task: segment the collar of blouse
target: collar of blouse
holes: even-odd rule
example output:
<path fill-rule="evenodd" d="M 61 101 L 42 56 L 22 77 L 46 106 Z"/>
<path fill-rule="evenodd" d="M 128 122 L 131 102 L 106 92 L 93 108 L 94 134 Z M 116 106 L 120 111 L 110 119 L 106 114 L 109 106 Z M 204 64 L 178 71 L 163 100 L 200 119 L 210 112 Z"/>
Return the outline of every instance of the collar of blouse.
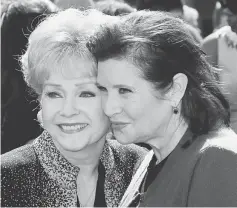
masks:
<path fill-rule="evenodd" d="M 76 182 L 77 178 L 80 168 L 71 164 L 58 150 L 54 144 L 50 135 L 45 130 L 41 136 L 36 139 L 33 144 L 36 153 L 42 166 L 50 178 L 58 183 L 60 187 L 67 191 L 69 195 L 76 195 L 77 184 Z M 111 177 L 111 173 L 112 171 L 114 176 L 116 167 L 115 163 L 115 159 L 111 148 L 110 147 L 109 141 L 106 140 L 103 151 L 101 155 L 100 160 L 105 169 L 105 180 L 104 189 L 105 197 L 107 205 L 112 206 L 118 205 L 120 198 L 120 194 L 124 188 L 124 185 L 120 177 Z M 113 191 L 110 190 L 113 189 Z"/>

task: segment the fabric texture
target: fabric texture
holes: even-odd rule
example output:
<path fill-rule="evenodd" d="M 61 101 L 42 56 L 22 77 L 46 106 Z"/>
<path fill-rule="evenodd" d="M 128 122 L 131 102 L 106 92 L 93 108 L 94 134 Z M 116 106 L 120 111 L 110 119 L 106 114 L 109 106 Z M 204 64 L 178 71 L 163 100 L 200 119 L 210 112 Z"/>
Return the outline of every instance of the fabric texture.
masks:
<path fill-rule="evenodd" d="M 26 207 L 76 207 L 77 205 L 76 179 L 80 169 L 67 161 L 59 152 L 55 146 L 50 135 L 45 130 L 42 135 L 37 138 L 33 143 L 16 149 L 2 155 L 1 159 L 2 177 L 1 205 L 7 207 L 11 206 Z M 134 173 L 147 152 L 145 149 L 135 145 L 120 145 L 116 140 L 107 139 L 99 162 L 104 166 L 105 174 L 104 191 L 106 203 L 108 207 L 117 207 L 125 191 L 129 184 Z"/>

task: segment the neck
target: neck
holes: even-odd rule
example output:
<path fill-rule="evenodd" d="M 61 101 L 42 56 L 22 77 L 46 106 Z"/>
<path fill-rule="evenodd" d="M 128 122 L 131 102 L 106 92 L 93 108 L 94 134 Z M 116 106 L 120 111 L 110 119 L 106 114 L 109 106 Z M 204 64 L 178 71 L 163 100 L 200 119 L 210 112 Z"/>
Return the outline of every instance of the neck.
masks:
<path fill-rule="evenodd" d="M 97 169 L 99 163 L 100 157 L 102 153 L 104 147 L 105 141 L 105 135 L 103 138 L 96 142 L 87 146 L 81 150 L 79 151 L 71 152 L 73 151 L 68 151 L 59 146 L 60 145 L 55 144 L 57 148 L 64 157 L 72 164 L 80 168 L 80 172 L 83 173 L 90 175 L 93 175 L 94 173 Z"/>
<path fill-rule="evenodd" d="M 150 144 L 159 163 L 161 161 L 169 155 L 175 148 L 178 144 L 179 142 L 182 138 L 188 127 L 188 123 L 182 118 L 181 117 L 178 119 L 173 118 L 174 120 L 170 122 L 168 126 L 167 125 L 166 130 L 163 135 L 164 136 L 159 136 L 152 140 L 151 140 L 149 144 Z"/>

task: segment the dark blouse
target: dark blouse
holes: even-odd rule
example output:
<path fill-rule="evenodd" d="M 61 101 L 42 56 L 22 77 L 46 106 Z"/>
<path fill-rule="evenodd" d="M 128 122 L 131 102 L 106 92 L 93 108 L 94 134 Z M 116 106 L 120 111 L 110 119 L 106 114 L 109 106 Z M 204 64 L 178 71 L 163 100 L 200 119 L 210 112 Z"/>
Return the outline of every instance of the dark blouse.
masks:
<path fill-rule="evenodd" d="M 148 188 L 159 174 L 159 173 L 164 165 L 168 157 L 167 157 L 160 162 L 161 163 L 156 164 L 157 160 L 156 156 L 154 154 L 151 160 L 147 169 L 146 175 L 145 176 L 141 184 L 139 189 L 139 193 L 137 196 L 129 206 L 130 207 L 134 207 L 141 203 L 143 201 L 144 195 Z"/>
<path fill-rule="evenodd" d="M 95 198 L 94 207 L 107 207 L 105 199 L 104 189 L 105 175 L 105 169 L 102 163 L 100 163 L 98 169 L 99 174 L 98 177 L 97 183 L 96 190 Z M 77 207 L 80 207 L 80 203 L 78 197 L 77 200 Z"/>
<path fill-rule="evenodd" d="M 165 163 L 168 157 L 167 157 L 160 162 L 161 163 L 156 164 L 157 160 L 156 156 L 154 154 L 153 157 L 148 167 L 147 173 L 140 188 L 140 190 L 142 193 L 146 192 L 148 188 L 154 180 L 158 175 Z"/>

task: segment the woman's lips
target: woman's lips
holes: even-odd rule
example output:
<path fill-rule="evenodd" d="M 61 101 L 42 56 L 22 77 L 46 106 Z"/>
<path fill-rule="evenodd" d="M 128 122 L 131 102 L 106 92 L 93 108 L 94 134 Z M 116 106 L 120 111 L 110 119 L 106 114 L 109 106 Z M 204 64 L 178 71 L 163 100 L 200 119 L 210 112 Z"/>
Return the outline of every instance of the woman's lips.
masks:
<path fill-rule="evenodd" d="M 81 132 L 83 130 L 89 125 L 85 123 L 73 123 L 69 124 L 67 123 L 63 123 L 65 124 L 60 124 L 58 125 L 62 132 L 63 131 L 64 133 L 71 134 Z"/>
<path fill-rule="evenodd" d="M 113 120 L 111 125 L 114 131 L 115 130 L 121 130 L 126 127 L 129 123 L 125 122 L 113 122 Z"/>

